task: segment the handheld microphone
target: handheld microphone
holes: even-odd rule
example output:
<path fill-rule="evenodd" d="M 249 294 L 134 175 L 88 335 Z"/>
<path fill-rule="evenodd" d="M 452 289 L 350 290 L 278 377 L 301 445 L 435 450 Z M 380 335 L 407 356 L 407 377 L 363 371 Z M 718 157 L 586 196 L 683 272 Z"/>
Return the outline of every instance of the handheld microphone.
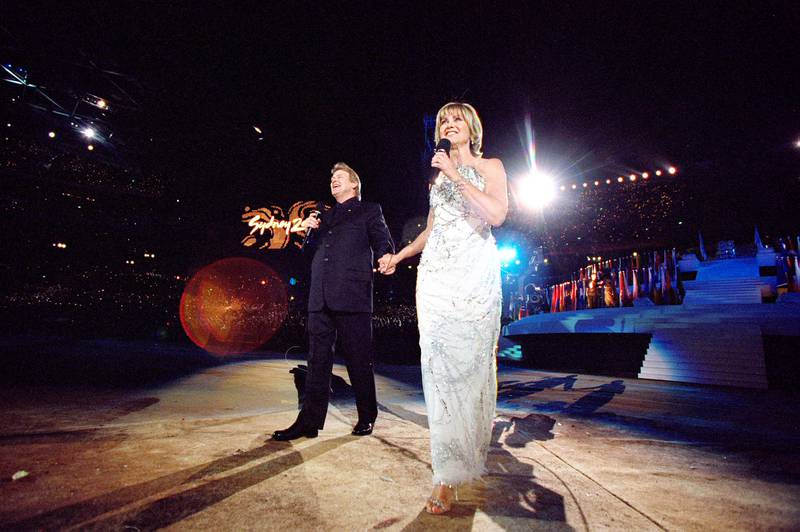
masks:
<path fill-rule="evenodd" d="M 444 152 L 449 155 L 452 145 L 450 140 L 445 138 L 440 139 L 435 148 L 433 152 Z"/>
<path fill-rule="evenodd" d="M 310 239 L 314 228 L 307 228 L 301 245 L 301 249 L 304 249 L 306 245 Z M 316 219 L 318 219 L 321 213 L 320 211 L 315 209 L 310 212 L 309 217 Z"/>

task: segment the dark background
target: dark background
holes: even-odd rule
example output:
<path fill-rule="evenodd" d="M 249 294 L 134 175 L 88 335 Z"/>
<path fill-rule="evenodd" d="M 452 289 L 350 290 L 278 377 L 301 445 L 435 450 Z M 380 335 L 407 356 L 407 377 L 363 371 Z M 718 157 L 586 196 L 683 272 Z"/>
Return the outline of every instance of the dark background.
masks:
<path fill-rule="evenodd" d="M 720 2 L 529 2 L 324 4 L 296 2 L 274 7 L 261 3 L 140 1 L 103 3 L 4 2 L 0 19 L 2 63 L 25 66 L 29 80 L 69 111 L 85 92 L 108 98 L 111 112 L 98 119 L 106 136 L 91 153 L 69 122 L 38 92 L 3 82 L 4 140 L 3 198 L 4 222 L 2 276 L 9 289 L 8 309 L 30 308 L 30 293 L 54 293 L 82 276 L 83 286 L 134 283 L 118 293 L 140 293 L 142 274 L 157 274 L 162 281 L 188 276 L 215 259 L 235 255 L 258 256 L 287 277 L 299 277 L 298 298 L 302 291 L 306 259 L 294 250 L 254 252 L 240 246 L 242 208 L 328 198 L 329 168 L 338 160 L 348 161 L 362 176 L 365 200 L 380 202 L 398 243 L 407 220 L 426 215 L 428 164 L 424 119 L 454 98 L 474 104 L 483 118 L 485 156 L 502 158 L 508 172 L 512 197 L 510 217 L 497 239 L 520 246 L 523 263 L 534 246 L 555 259 L 551 280 L 571 272 L 593 254 L 620 255 L 636 249 L 691 248 L 701 230 L 710 249 L 719 238 L 751 245 L 756 224 L 767 243 L 782 235 L 796 235 L 800 177 L 800 109 L 797 80 L 800 9 L 790 2 L 762 2 L 743 6 Z M 676 176 L 585 191 L 564 192 L 540 214 L 523 208 L 515 184 L 530 171 L 525 119 L 533 124 L 538 165 L 566 186 L 676 165 Z M 411 302 L 414 269 L 379 283 L 379 297 Z M 101 165 L 103 177 L 87 185 L 81 180 L 82 165 Z M 122 261 L 154 252 L 158 260 L 126 269 Z M 80 210 L 63 192 L 94 198 Z M 180 293 L 180 286 L 155 287 L 153 293 Z M 54 252 L 51 243 L 64 240 L 70 247 Z M 161 302 L 174 312 L 175 296 Z M 96 303 L 97 293 L 80 296 Z M 139 282 L 124 276 L 133 269 Z"/>

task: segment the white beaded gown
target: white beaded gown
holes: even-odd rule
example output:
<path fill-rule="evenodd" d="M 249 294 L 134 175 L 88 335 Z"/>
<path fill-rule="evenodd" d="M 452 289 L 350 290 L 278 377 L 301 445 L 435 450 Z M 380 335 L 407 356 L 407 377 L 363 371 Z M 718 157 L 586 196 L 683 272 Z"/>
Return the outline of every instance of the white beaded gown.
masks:
<path fill-rule="evenodd" d="M 484 474 L 496 403 L 496 347 L 500 331 L 501 295 L 500 262 L 491 226 L 472 211 L 456 186 L 447 178 L 440 176 L 430 190 L 430 207 L 434 213 L 433 226 L 420 260 L 416 293 L 421 352 L 422 381 L 430 429 L 433 483 L 455 484 L 472 480 Z M 473 167 L 459 166 L 458 171 L 467 180 L 481 190 L 485 189 L 485 179 Z"/>

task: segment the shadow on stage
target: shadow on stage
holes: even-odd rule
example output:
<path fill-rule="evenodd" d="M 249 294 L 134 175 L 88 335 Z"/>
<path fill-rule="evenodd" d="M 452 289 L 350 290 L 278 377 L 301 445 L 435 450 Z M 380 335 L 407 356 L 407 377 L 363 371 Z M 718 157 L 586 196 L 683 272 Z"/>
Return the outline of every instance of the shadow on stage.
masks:
<path fill-rule="evenodd" d="M 534 442 L 551 440 L 554 436 L 552 431 L 556 419 L 540 414 L 529 414 L 524 417 L 499 418 L 494 424 L 487 466 L 489 471 L 482 479 L 459 488 L 459 500 L 454 502 L 451 511 L 443 515 L 430 515 L 423 508 L 412 523 L 405 527 L 406 531 L 429 530 L 440 528 L 472 530 L 478 510 L 502 529 L 517 529 L 520 525 L 519 519 L 529 519 L 540 522 L 539 526 L 552 530 L 573 530 L 567 523 L 563 496 L 538 482 L 537 478 L 547 476 L 562 482 L 557 474 L 542 464 L 524 457 L 520 459 L 512 453 L 512 449 L 521 449 Z M 536 528 L 535 523 L 527 523 L 528 528 Z M 578 510 L 587 525 L 579 505 Z"/>
<path fill-rule="evenodd" d="M 21 521 L 5 524 L 11 529 L 62 529 L 80 525 L 98 529 L 111 529 L 152 530 L 168 526 L 187 518 L 223 500 L 264 481 L 358 439 L 350 435 L 315 443 L 298 451 L 293 451 L 270 459 L 271 455 L 290 449 L 292 443 L 269 441 L 257 448 L 235 454 L 138 484 L 127 486 L 82 502 L 55 509 Z M 249 464 L 247 468 L 221 478 L 214 478 L 231 470 L 241 468 Z M 303 501 L 306 513 L 314 509 L 308 506 L 313 503 L 306 497 Z M 150 501 L 131 509 L 122 509 L 146 500 Z M 150 499 L 161 494 L 157 500 Z"/>

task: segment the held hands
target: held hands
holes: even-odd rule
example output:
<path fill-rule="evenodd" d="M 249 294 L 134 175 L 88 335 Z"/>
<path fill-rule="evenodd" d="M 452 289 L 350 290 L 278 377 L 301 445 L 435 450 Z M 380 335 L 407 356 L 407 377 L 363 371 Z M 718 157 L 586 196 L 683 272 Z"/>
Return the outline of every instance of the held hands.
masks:
<path fill-rule="evenodd" d="M 381 274 L 386 275 L 390 275 L 395 272 L 398 261 L 395 255 L 388 253 L 378 259 L 378 270 Z"/>

